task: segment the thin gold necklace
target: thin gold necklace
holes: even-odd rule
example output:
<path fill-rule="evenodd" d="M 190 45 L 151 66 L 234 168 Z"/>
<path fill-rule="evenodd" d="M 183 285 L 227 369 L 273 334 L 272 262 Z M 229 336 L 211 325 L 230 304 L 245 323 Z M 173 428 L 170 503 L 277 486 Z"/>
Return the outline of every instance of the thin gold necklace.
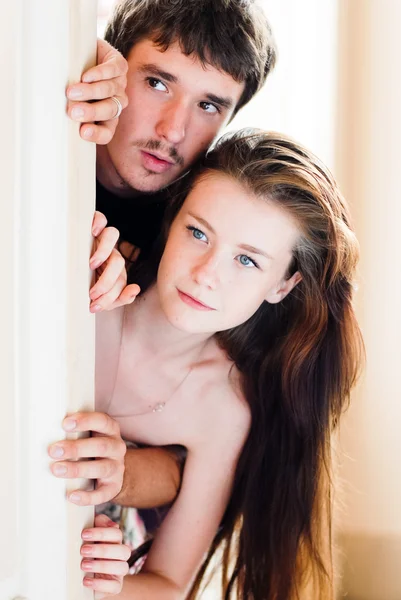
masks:
<path fill-rule="evenodd" d="M 139 413 L 119 414 L 114 416 L 122 417 L 127 418 L 125 417 L 141 416 L 152 413 L 161 413 L 165 407 L 171 400 L 176 394 L 188 378 L 194 368 L 191 365 L 188 371 L 172 392 L 167 400 L 161 402 L 157 402 L 154 404 L 150 404 L 147 409 Z M 124 306 L 123 311 L 123 318 L 121 340 L 121 344 L 122 344 L 124 333 L 124 329 L 126 322 L 127 306 Z M 196 360 L 197 363 L 204 349 L 205 345 L 202 345 Z M 117 378 L 120 366 L 120 357 L 119 358 L 117 368 Z M 120 355 L 121 357 L 121 347 L 120 349 Z M 113 394 L 114 397 L 114 391 Z"/>

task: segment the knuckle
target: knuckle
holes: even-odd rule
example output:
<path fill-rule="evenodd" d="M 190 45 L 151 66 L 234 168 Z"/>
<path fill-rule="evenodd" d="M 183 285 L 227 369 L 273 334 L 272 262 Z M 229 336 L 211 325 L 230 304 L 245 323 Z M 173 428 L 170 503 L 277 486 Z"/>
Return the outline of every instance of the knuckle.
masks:
<path fill-rule="evenodd" d="M 115 249 L 115 250 L 113 253 L 113 258 L 116 264 L 120 271 L 124 270 L 125 272 L 125 261 L 119 251 Z"/>
<path fill-rule="evenodd" d="M 103 127 L 98 126 L 98 129 L 96 143 L 101 145 L 105 145 L 109 143 L 112 139 L 114 134 L 115 127 L 113 121 L 113 126 L 109 125 L 110 121 L 103 123 Z"/>
<path fill-rule="evenodd" d="M 78 478 L 82 476 L 83 475 L 82 471 L 82 469 L 83 471 L 82 464 L 78 462 L 76 463 L 70 463 L 68 467 L 68 473 L 71 478 Z"/>
<path fill-rule="evenodd" d="M 109 479 L 110 478 L 114 476 L 116 472 L 116 469 L 114 461 L 106 461 L 102 466 L 99 474 L 99 478 Z"/>
<path fill-rule="evenodd" d="M 78 458 L 80 458 L 79 453 L 79 451 L 77 447 L 77 441 L 79 440 L 71 440 L 69 441 L 65 441 L 63 446 L 64 446 L 65 453 L 64 457 L 70 459 L 74 460 Z"/>
<path fill-rule="evenodd" d="M 125 576 L 127 575 L 129 571 L 129 567 L 127 562 L 123 562 L 122 565 L 122 575 Z M 127 561 L 129 557 L 125 560 Z"/>
<path fill-rule="evenodd" d="M 118 442 L 117 450 L 117 454 L 122 460 L 125 456 L 127 451 L 127 448 L 125 443 L 121 438 Z"/>
<path fill-rule="evenodd" d="M 98 451 L 101 456 L 107 456 L 109 452 L 109 445 L 106 439 L 101 437 L 96 439 L 98 440 Z"/>
<path fill-rule="evenodd" d="M 124 545 L 124 560 L 127 561 L 128 561 L 131 555 L 131 550 L 128 546 Z M 128 564 L 127 563 L 127 573 L 129 569 Z"/>

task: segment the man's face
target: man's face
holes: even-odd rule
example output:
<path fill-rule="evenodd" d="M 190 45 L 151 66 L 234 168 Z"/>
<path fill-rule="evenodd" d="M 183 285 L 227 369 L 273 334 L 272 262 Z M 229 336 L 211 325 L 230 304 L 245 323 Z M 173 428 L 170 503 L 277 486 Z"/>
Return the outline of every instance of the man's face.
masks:
<path fill-rule="evenodd" d="M 122 113 L 115 135 L 107 147 L 109 156 L 108 167 L 111 171 L 108 176 L 113 187 L 126 192 L 131 188 L 145 193 L 160 190 L 178 178 L 198 157 L 206 151 L 222 127 L 229 121 L 244 89 L 244 84 L 236 82 L 231 76 L 209 65 L 203 66 L 197 57 L 184 55 L 177 43 L 173 44 L 163 53 L 149 38 L 135 44 L 128 56 L 128 77 L 127 90 L 129 105 Z"/>

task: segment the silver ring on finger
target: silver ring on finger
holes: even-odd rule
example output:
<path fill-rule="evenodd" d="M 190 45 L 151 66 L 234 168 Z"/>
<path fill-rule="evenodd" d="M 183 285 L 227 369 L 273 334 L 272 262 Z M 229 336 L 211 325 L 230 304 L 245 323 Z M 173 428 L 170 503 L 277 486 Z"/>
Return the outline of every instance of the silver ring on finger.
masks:
<path fill-rule="evenodd" d="M 117 107 L 117 112 L 112 119 L 113 120 L 119 118 L 123 109 L 123 107 L 120 101 L 117 97 L 113 96 L 112 95 L 111 100 L 113 100 Z"/>

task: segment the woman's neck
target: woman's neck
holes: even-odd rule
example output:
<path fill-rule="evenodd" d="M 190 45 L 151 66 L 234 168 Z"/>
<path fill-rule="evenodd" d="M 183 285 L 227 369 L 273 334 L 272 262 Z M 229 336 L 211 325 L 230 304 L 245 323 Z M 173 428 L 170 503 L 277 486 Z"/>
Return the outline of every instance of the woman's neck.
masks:
<path fill-rule="evenodd" d="M 167 319 L 161 307 L 156 285 L 153 285 L 146 293 L 139 297 L 134 303 L 126 308 L 127 313 L 124 326 L 132 342 L 131 351 L 137 352 L 142 359 L 155 358 L 165 361 L 190 364 L 194 362 L 199 356 L 208 341 L 212 338 L 213 334 L 208 333 L 194 334 L 181 331 L 173 326 Z"/>

